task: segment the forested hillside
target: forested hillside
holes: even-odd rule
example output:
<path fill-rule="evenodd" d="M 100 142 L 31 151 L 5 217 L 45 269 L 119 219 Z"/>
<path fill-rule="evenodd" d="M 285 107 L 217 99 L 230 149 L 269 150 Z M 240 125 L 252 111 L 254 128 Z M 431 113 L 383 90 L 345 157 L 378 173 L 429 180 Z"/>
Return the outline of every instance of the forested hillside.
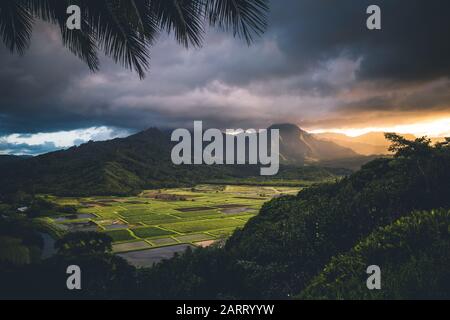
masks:
<path fill-rule="evenodd" d="M 143 189 L 148 188 L 168 187 L 186 184 L 191 185 L 199 182 L 206 177 L 212 179 L 233 176 L 233 170 L 225 168 L 218 170 L 212 167 L 202 166 L 174 166 L 170 158 L 171 151 L 170 134 L 157 129 L 150 129 L 129 137 L 102 142 L 91 142 L 69 149 L 46 154 L 18 162 L 10 162 L 3 166 L 0 181 L 0 191 L 6 193 L 10 192 L 23 191 L 30 193 L 47 193 L 70 196 L 93 195 L 125 195 L 137 193 Z M 246 168 L 244 175 L 256 174 L 256 168 Z"/>
<path fill-rule="evenodd" d="M 378 228 L 386 226 L 416 210 L 429 210 L 435 208 L 450 208 L 450 147 L 448 142 L 433 147 L 428 140 L 420 139 L 412 142 L 391 134 L 392 149 L 396 154 L 393 159 L 378 159 L 364 166 L 360 171 L 337 183 L 305 189 L 295 197 L 285 197 L 274 200 L 264 205 L 259 215 L 251 220 L 243 230 L 234 234 L 224 249 L 213 249 L 201 250 L 163 263 L 148 272 L 143 290 L 151 297 L 163 298 L 167 297 L 184 298 L 188 297 L 283 298 L 293 297 L 305 289 L 313 278 L 319 274 L 332 257 L 346 252 Z M 417 273 L 444 272 L 448 278 L 448 270 L 428 269 L 424 267 Z M 449 224 L 448 215 L 444 215 L 440 221 Z M 379 259 L 380 264 L 389 259 L 381 255 Z M 446 286 L 445 293 L 450 298 L 450 286 Z M 410 255 L 408 251 L 399 250 L 399 254 Z"/>
<path fill-rule="evenodd" d="M 260 176 L 260 166 L 254 165 L 217 166 L 195 165 L 174 165 L 171 160 L 171 150 L 175 143 L 171 142 L 169 132 L 153 128 L 125 138 L 101 142 L 91 142 L 65 150 L 54 152 L 31 158 L 4 157 L 4 162 L 0 157 L 0 193 L 11 193 L 23 191 L 33 194 L 38 193 L 47 193 L 68 196 L 117 195 L 126 195 L 135 194 L 144 189 L 167 187 L 175 187 L 219 180 L 238 181 L 243 178 L 256 177 Z M 286 141 L 281 141 L 280 152 L 282 165 L 290 165 L 303 166 L 306 158 L 312 156 L 330 159 L 334 153 L 337 158 L 341 158 L 345 155 L 355 155 L 352 151 L 338 146 L 330 142 L 317 141 L 294 125 L 280 127 L 281 135 Z M 317 181 L 348 174 L 350 170 L 339 170 L 309 166 L 301 169 L 282 168 L 280 174 L 273 178 Z M 288 155 L 291 147 L 300 152 Z M 308 144 L 302 142 L 303 136 L 308 137 Z"/>
<path fill-rule="evenodd" d="M 312 280 L 310 284 L 298 298 L 303 299 L 427 299 L 449 299 L 450 273 L 447 269 L 450 265 L 450 232 L 449 228 L 450 216 L 450 211 L 444 210 L 434 210 L 427 212 L 415 212 L 410 216 L 401 218 L 392 224 L 375 231 L 355 246 L 347 253 L 336 256 L 331 261 L 317 277 Z M 375 264 L 382 267 L 382 290 L 367 290 L 365 275 L 367 267 Z"/>

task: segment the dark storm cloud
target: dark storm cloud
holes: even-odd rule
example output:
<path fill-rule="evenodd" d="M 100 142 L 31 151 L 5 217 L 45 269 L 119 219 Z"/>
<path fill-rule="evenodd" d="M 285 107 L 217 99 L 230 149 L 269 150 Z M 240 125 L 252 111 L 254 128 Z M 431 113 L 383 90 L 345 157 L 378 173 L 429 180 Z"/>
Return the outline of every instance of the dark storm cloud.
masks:
<path fill-rule="evenodd" d="M 418 0 L 348 0 L 344 1 L 316 0 L 303 0 L 301 1 L 281 1 L 273 9 L 273 30 L 281 49 L 290 59 L 290 71 L 294 65 L 299 69 L 306 69 L 316 64 L 319 59 L 330 58 L 342 52 L 352 56 L 364 56 L 359 75 L 363 79 L 381 79 L 415 81 L 450 75 L 450 43 L 448 39 L 450 35 L 450 2 L 445 0 L 432 0 L 428 1 Z M 368 6 L 374 4 L 380 6 L 382 13 L 382 31 L 369 31 L 364 27 L 367 16 L 363 14 Z"/>
<path fill-rule="evenodd" d="M 67 89 L 71 81 L 71 75 L 86 71 L 86 67 L 80 62 L 75 59 L 62 48 L 57 37 L 57 33 L 50 27 L 39 24 L 35 30 L 32 47 L 24 56 L 11 55 L 4 46 L 0 44 L 0 133 L 27 132 L 33 132 L 44 131 L 50 128 L 54 130 L 64 129 L 69 124 L 79 125 L 83 124 L 83 119 L 72 116 L 70 111 L 61 99 L 60 93 Z"/>
<path fill-rule="evenodd" d="M 292 121 L 307 125 L 321 124 L 336 125 L 345 113 L 351 112 L 351 123 L 359 124 L 366 112 L 419 112 L 450 111 L 449 83 L 450 69 L 450 2 L 445 0 L 385 0 L 381 1 L 351 0 L 336 1 L 326 0 L 272 0 L 268 32 L 250 48 L 241 41 L 232 39 L 231 35 L 213 31 L 209 32 L 203 49 L 185 51 L 169 37 L 162 37 L 152 50 L 151 71 L 144 81 L 103 57 L 100 73 L 92 74 L 84 64 L 62 47 L 56 30 L 42 23 L 36 27 L 31 48 L 23 57 L 10 55 L 0 44 L 0 136 L 13 133 L 48 132 L 105 125 L 137 130 L 152 126 L 165 127 L 188 126 L 193 119 L 205 120 L 209 126 L 228 127 L 265 126 L 275 122 Z M 365 26 L 366 9 L 369 4 L 378 4 L 382 10 L 382 31 L 368 31 Z"/>
<path fill-rule="evenodd" d="M 345 112 L 362 110 L 367 111 L 422 111 L 428 109 L 436 111 L 450 110 L 450 82 L 447 78 L 420 85 L 412 85 L 409 87 L 397 88 L 394 90 L 386 90 L 376 94 L 368 98 L 363 98 L 342 106 L 341 110 Z"/>

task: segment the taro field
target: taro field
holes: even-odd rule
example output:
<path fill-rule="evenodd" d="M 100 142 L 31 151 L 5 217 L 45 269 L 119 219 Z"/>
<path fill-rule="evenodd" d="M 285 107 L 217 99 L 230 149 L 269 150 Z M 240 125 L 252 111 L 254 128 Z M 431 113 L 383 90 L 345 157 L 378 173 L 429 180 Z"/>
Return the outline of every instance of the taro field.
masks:
<path fill-rule="evenodd" d="M 78 214 L 70 215 L 57 215 L 50 218 L 52 224 L 63 232 L 84 231 L 96 231 L 105 233 L 113 238 L 113 251 L 124 257 L 137 266 L 144 266 L 168 257 L 175 252 L 184 250 L 189 246 L 208 246 L 228 237 L 238 228 L 242 228 L 248 220 L 255 216 L 264 202 L 276 197 L 287 194 L 297 194 L 299 188 L 264 186 L 199 185 L 194 188 L 187 188 L 148 190 L 135 197 L 104 197 L 64 198 L 52 197 L 54 202 L 65 205 L 76 205 Z"/>

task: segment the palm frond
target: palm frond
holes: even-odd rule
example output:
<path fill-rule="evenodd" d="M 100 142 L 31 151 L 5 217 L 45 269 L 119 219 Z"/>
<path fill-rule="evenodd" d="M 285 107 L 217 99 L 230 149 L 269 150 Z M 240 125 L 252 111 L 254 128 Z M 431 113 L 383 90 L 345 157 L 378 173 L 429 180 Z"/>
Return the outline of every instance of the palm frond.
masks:
<path fill-rule="evenodd" d="M 86 12 L 89 25 L 95 30 L 96 38 L 100 47 L 106 55 L 111 57 L 114 61 L 129 69 L 136 71 L 140 78 L 144 78 L 145 74 L 149 67 L 149 52 L 145 35 L 136 30 L 135 20 L 129 18 L 132 13 L 130 9 L 129 1 L 123 0 L 110 0 L 108 1 L 91 1 Z"/>
<path fill-rule="evenodd" d="M 0 3 L 0 34 L 5 45 L 12 52 L 16 52 L 22 55 L 29 46 L 32 31 L 33 17 L 21 1 L 3 0 Z"/>
<path fill-rule="evenodd" d="M 153 44 L 155 40 L 157 35 L 160 31 L 157 19 L 151 9 L 150 0 L 130 0 L 130 5 L 133 10 L 134 8 L 134 14 L 136 18 L 137 30 L 145 36 L 146 40 L 149 44 Z"/>
<path fill-rule="evenodd" d="M 68 1 L 64 0 L 20 0 L 31 14 L 40 19 L 47 22 L 56 23 L 60 21 L 65 18 L 66 10 L 68 5 Z"/>
<path fill-rule="evenodd" d="M 61 31 L 63 43 L 72 53 L 78 57 L 87 64 L 91 71 L 97 71 L 99 68 L 99 61 L 98 57 L 97 52 L 96 38 L 94 32 L 84 19 L 82 23 L 82 28 L 83 32 L 74 32 L 68 29 L 64 26 L 61 27 Z"/>
<path fill-rule="evenodd" d="M 129 69 L 135 70 L 142 79 L 149 67 L 150 47 L 161 32 L 174 33 L 176 40 L 185 47 L 193 46 L 197 47 L 202 45 L 206 22 L 227 31 L 231 30 L 235 36 L 243 38 L 250 44 L 255 36 L 259 36 L 266 30 L 267 22 L 268 0 L 76 0 L 0 0 L 0 34 L 6 46 L 13 52 L 23 53 L 29 45 L 34 17 L 56 25 L 60 28 L 63 44 L 74 54 L 86 63 L 92 71 L 98 70 L 99 64 L 97 53 L 99 49 L 116 62 Z M 70 30 L 66 29 L 67 9 L 68 5 L 78 5 L 82 10 L 82 30 Z"/>
<path fill-rule="evenodd" d="M 72 30 L 67 29 L 66 24 L 67 15 L 66 13 L 67 7 L 71 4 L 84 5 L 83 1 L 63 0 L 28 0 L 23 1 L 31 14 L 45 21 L 58 25 L 61 31 L 63 45 L 68 48 L 71 52 L 85 62 L 92 71 L 97 71 L 99 67 L 99 60 L 97 54 L 96 36 L 86 19 L 82 19 L 82 31 Z"/>
<path fill-rule="evenodd" d="M 197 47 L 201 45 L 202 43 L 204 31 L 204 2 L 201 0 L 151 0 L 151 10 L 159 23 L 161 28 L 169 33 L 174 32 L 175 38 L 179 43 L 186 47 L 192 45 Z"/>
<path fill-rule="evenodd" d="M 206 0 L 206 14 L 211 25 L 216 26 L 226 31 L 232 30 L 234 36 L 238 36 L 245 39 L 248 44 L 252 43 L 255 36 L 259 36 L 263 34 L 267 27 L 267 13 L 269 10 L 269 0 Z"/>

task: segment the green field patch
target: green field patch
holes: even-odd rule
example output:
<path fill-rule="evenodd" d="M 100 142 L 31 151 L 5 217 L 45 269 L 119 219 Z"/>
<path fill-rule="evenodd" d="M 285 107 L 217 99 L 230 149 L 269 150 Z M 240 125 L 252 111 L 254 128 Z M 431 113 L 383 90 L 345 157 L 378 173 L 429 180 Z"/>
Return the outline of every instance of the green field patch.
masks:
<path fill-rule="evenodd" d="M 131 240 L 135 239 L 128 230 L 124 229 L 126 230 L 121 229 L 123 230 L 117 230 L 107 231 L 103 232 L 108 235 L 112 238 L 114 242 L 119 242 Z"/>
<path fill-rule="evenodd" d="M 176 210 L 180 211 L 181 212 L 187 212 L 202 211 L 206 211 L 214 209 L 214 208 L 204 206 L 206 207 L 189 207 L 177 208 Z"/>
<path fill-rule="evenodd" d="M 140 228 L 132 229 L 132 231 L 137 237 L 141 238 L 145 238 L 158 237 L 165 236 L 173 234 L 173 232 L 165 230 L 155 227 L 144 227 Z"/>
<path fill-rule="evenodd" d="M 188 218 L 186 219 L 193 218 L 204 217 L 210 215 L 216 215 L 219 213 L 215 210 L 207 210 L 209 211 L 205 211 L 187 212 L 179 212 L 172 214 L 175 216 L 182 218 Z"/>
<path fill-rule="evenodd" d="M 245 215 L 237 216 L 234 218 L 241 220 L 245 221 L 243 222 L 249 222 L 247 221 L 256 216 L 256 214 L 252 214 L 250 215 Z"/>
<path fill-rule="evenodd" d="M 175 237 L 175 238 L 181 242 L 186 242 L 190 243 L 191 242 L 195 242 L 209 240 L 214 239 L 214 237 L 204 234 L 192 234 L 190 235 L 179 236 Z"/>
<path fill-rule="evenodd" d="M 176 217 L 165 214 L 150 214 L 152 215 L 147 215 L 125 216 L 124 218 L 127 222 L 132 224 L 139 223 L 143 223 L 149 225 L 155 225 L 169 223 L 173 222 L 180 221 L 180 219 Z"/>
<path fill-rule="evenodd" d="M 119 214 L 124 217 L 130 217 L 145 216 L 158 215 L 161 213 L 155 210 L 138 210 L 134 211 L 134 210 L 132 211 L 119 211 Z M 163 212 L 166 213 L 168 212 Z"/>
<path fill-rule="evenodd" d="M 119 214 L 125 217 L 140 216 L 144 216 L 148 215 L 157 214 L 177 213 L 177 211 L 172 209 L 166 202 L 166 206 L 160 207 L 148 207 L 141 209 L 136 209 L 122 208 L 118 210 Z"/>
<path fill-rule="evenodd" d="M 103 225 L 101 226 L 106 230 L 112 230 L 125 229 L 129 228 L 129 226 L 128 224 L 120 223 L 115 223 L 111 224 Z"/>
<path fill-rule="evenodd" d="M 137 241 L 135 242 L 130 242 L 118 244 L 113 244 L 112 249 L 113 247 L 113 252 L 124 252 L 128 251 L 141 250 L 151 248 L 151 245 L 144 241 Z"/>
<path fill-rule="evenodd" d="M 87 208 L 96 207 L 109 207 L 111 206 L 111 202 L 107 202 L 91 201 L 84 201 L 80 202 L 80 205 Z"/>
<path fill-rule="evenodd" d="M 182 233 L 192 233 L 225 228 L 243 226 L 244 222 L 240 220 L 230 219 L 208 219 L 210 220 L 189 221 L 185 222 L 181 222 L 163 225 L 161 225 L 162 227 Z"/>
<path fill-rule="evenodd" d="M 52 196 L 46 196 L 46 199 L 50 200 L 56 203 L 57 204 L 64 206 L 66 205 L 73 206 L 78 206 L 79 204 L 79 199 L 77 198 L 56 198 Z"/>
<path fill-rule="evenodd" d="M 264 202 L 273 197 L 289 193 L 296 194 L 300 188 L 294 188 L 275 186 L 206 184 L 193 187 L 179 188 L 168 188 L 156 190 L 144 190 L 140 195 L 129 197 L 99 196 L 70 198 L 66 197 L 47 196 L 50 200 L 63 205 L 73 205 L 77 207 L 77 217 L 85 220 L 73 219 L 75 216 L 68 218 L 63 214 L 55 216 L 56 222 L 49 219 L 49 223 L 59 232 L 95 230 L 111 235 L 115 242 L 139 242 L 137 238 L 148 239 L 155 246 L 169 246 L 177 243 L 173 236 L 177 237 L 190 236 L 206 233 L 216 238 L 226 238 L 237 228 L 243 227 L 248 220 L 255 215 Z M 184 240 L 194 244 L 194 240 Z M 207 241 L 202 239 L 195 242 Z M 129 251 L 123 248 L 119 250 Z"/>
<path fill-rule="evenodd" d="M 236 229 L 236 227 L 231 227 L 233 228 L 227 228 L 219 230 L 209 231 L 208 233 L 213 235 L 214 236 L 221 238 L 223 237 L 227 237 L 231 235 Z"/>
<path fill-rule="evenodd" d="M 117 209 L 111 208 L 102 208 L 98 207 L 96 208 L 80 208 L 78 209 L 78 213 L 85 214 L 93 214 L 97 216 L 101 219 L 112 219 L 117 218 Z"/>
<path fill-rule="evenodd" d="M 181 220 L 178 218 L 166 215 L 162 215 L 160 216 L 165 216 L 158 219 L 151 218 L 145 219 L 144 218 L 141 222 L 149 226 L 167 224 L 176 222 Z"/>

